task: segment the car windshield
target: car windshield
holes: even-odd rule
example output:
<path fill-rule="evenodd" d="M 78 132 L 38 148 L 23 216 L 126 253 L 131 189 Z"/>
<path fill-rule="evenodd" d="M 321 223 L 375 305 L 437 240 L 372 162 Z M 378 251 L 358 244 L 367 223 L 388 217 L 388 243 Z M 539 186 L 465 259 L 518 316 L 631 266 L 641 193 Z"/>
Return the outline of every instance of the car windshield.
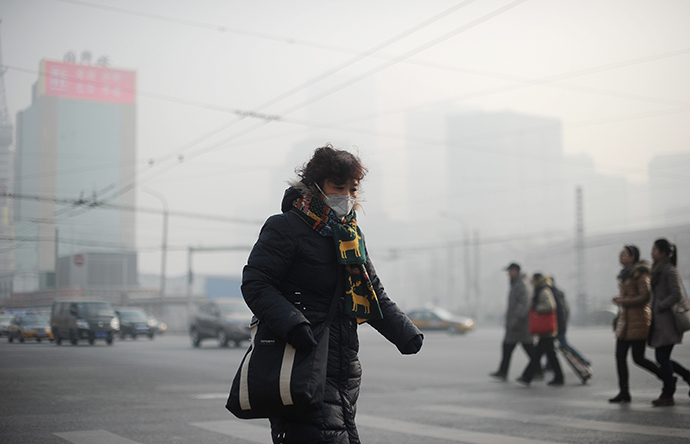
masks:
<path fill-rule="evenodd" d="M 13 317 L 12 315 L 4 315 L 0 316 L 0 323 L 9 323 Z"/>
<path fill-rule="evenodd" d="M 148 319 L 147 315 L 141 310 L 120 310 L 119 315 L 121 319 L 131 321 L 142 321 L 146 322 Z"/>
<path fill-rule="evenodd" d="M 247 305 L 242 301 L 236 301 L 238 302 L 230 301 L 225 302 L 216 302 L 221 311 L 225 315 L 238 315 L 251 314 L 251 312 Z"/>
<path fill-rule="evenodd" d="M 455 316 L 451 312 L 446 309 L 438 307 L 437 307 L 431 311 L 438 316 L 440 318 L 445 320 L 453 318 Z"/>
<path fill-rule="evenodd" d="M 41 316 L 37 315 L 27 315 L 20 317 L 20 325 L 47 325 L 47 323 L 46 319 Z"/>
<path fill-rule="evenodd" d="M 115 315 L 114 311 L 109 303 L 105 302 L 96 302 L 94 303 L 77 303 L 77 311 L 79 316 L 87 317 L 106 316 L 113 316 Z"/>

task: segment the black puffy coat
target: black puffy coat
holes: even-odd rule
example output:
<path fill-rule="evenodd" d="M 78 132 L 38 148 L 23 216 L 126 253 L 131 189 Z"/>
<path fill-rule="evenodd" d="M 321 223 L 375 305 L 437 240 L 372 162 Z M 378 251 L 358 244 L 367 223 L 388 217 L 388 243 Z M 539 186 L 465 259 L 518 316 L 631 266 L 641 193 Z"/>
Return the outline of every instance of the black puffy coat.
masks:
<path fill-rule="evenodd" d="M 290 188 L 286 193 L 283 203 L 283 214 L 271 216 L 266 222 L 243 270 L 242 291 L 244 298 L 255 315 L 286 341 L 291 330 L 303 322 L 314 326 L 326 318 L 337 285 L 338 265 L 333 238 L 320 235 L 296 214 L 289 212 L 293 201 L 301 195 L 298 190 Z M 331 326 L 326 388 L 323 408 L 314 412 L 307 412 L 299 418 L 271 418 L 273 443 L 360 443 L 354 420 L 361 379 L 361 369 L 358 357 L 359 346 L 356 320 L 344 313 L 344 304 L 340 301 Z M 416 353 L 421 345 L 422 335 L 395 303 L 388 298 L 372 264 L 367 259 L 366 267 L 383 312 L 383 319 L 368 322 L 403 353 Z M 410 349 L 411 341 L 420 344 Z"/>

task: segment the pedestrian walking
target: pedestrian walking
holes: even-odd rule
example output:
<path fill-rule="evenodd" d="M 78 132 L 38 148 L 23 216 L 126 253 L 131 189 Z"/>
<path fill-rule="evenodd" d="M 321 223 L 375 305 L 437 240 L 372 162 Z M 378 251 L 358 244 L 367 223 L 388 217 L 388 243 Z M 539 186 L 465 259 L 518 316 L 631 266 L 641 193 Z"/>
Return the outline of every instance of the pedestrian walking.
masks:
<path fill-rule="evenodd" d="M 566 337 L 567 326 L 569 321 L 569 307 L 565 298 L 565 293 L 555 285 L 555 280 L 551 275 L 551 289 L 556 303 L 557 323 L 557 332 L 558 348 L 561 352 L 566 360 L 584 384 L 592 377 L 591 362 L 578 350 L 569 343 Z M 552 370 L 554 365 L 549 359 L 547 354 L 547 369 Z"/>
<path fill-rule="evenodd" d="M 627 403 L 631 402 L 627 361 L 628 350 L 632 350 L 633 361 L 638 366 L 647 370 L 661 379 L 661 373 L 658 365 L 645 357 L 645 348 L 651 322 L 651 309 L 649 305 L 650 295 L 650 267 L 647 262 L 640 260 L 639 249 L 633 245 L 628 245 L 623 247 L 619 255 L 619 261 L 623 268 L 618 275 L 619 296 L 612 299 L 619 308 L 614 327 L 616 339 L 615 355 L 619 388 L 619 393 L 608 401 L 612 403 Z"/>
<path fill-rule="evenodd" d="M 554 378 L 547 384 L 551 386 L 560 386 L 564 384 L 564 376 L 554 348 L 554 339 L 557 334 L 557 326 L 552 331 L 546 332 L 539 335 L 539 341 L 532 359 L 523 372 L 522 376 L 516 380 L 522 384 L 529 385 L 534 377 L 541 370 L 541 357 L 546 354 L 548 360 L 553 364 Z M 556 302 L 551 287 L 552 286 L 550 278 L 539 273 L 534 273 L 532 280 L 532 284 L 534 288 L 534 295 L 531 302 L 531 309 L 540 314 L 551 314 L 556 312 Z"/>
<path fill-rule="evenodd" d="M 416 354 L 422 346 L 423 336 L 407 317 L 387 295 L 373 266 L 356 219 L 359 185 L 367 171 L 355 155 L 328 145 L 316 150 L 310 160 L 297 171 L 300 180 L 292 182 L 282 201 L 282 214 L 272 216 L 265 223 L 243 271 L 242 290 L 245 300 L 257 318 L 297 350 L 310 349 L 317 345 L 312 330 L 327 317 L 340 275 L 343 279 L 344 291 L 339 295 L 331 325 L 324 402 L 321 410 L 299 412 L 293 416 L 269 418 L 273 443 L 342 443 L 355 444 L 360 442 L 354 420 L 361 379 L 361 369 L 358 357 L 358 324 L 366 321 L 404 354 Z"/>
<path fill-rule="evenodd" d="M 520 265 L 516 263 L 511 263 L 505 270 L 508 272 L 510 287 L 508 295 L 508 303 L 505 318 L 505 334 L 502 346 L 502 358 L 498 370 L 489 375 L 503 381 L 507 380 L 511 357 L 514 350 L 518 343 L 521 344 L 530 361 L 535 351 L 532 335 L 529 332 L 529 295 L 527 281 L 527 277 L 521 271 Z"/>
<path fill-rule="evenodd" d="M 649 345 L 655 348 L 655 356 L 660 368 L 660 373 L 663 384 L 661 395 L 651 403 L 655 406 L 673 406 L 677 378 L 673 376 L 674 372 L 679 373 L 690 385 L 690 371 L 671 358 L 672 351 L 675 344 L 681 343 L 683 334 L 676 328 L 675 321 L 672 309 L 682 298 L 680 279 L 676 268 L 677 264 L 677 247 L 666 239 L 662 238 L 655 241 L 651 253 L 653 260 L 651 282 L 651 307 L 652 315 L 650 331 L 648 341 Z"/>

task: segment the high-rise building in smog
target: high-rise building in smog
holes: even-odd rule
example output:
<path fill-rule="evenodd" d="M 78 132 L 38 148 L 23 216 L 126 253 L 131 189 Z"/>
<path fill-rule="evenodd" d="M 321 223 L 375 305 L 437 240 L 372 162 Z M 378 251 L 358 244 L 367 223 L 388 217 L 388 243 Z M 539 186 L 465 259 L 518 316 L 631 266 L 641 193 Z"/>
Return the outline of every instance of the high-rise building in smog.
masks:
<path fill-rule="evenodd" d="M 562 159 L 563 152 L 561 121 L 554 119 L 510 112 L 459 112 L 448 115 L 447 126 L 448 156 L 447 161 L 449 178 L 453 192 L 449 194 L 448 205 L 452 208 L 462 208 L 465 217 L 475 227 L 481 227 L 484 234 L 498 235 L 556 230 L 572 225 L 570 207 L 563 202 L 571 202 L 574 190 L 566 188 L 563 178 Z"/>
<path fill-rule="evenodd" d="M 14 292 L 33 292 L 56 287 L 56 261 L 59 257 L 58 287 L 105 285 L 130 285 L 136 282 L 136 273 L 134 193 L 130 186 L 135 176 L 135 72 L 100 66 L 43 60 L 40 65 L 40 76 L 33 89 L 31 106 L 17 114 L 17 130 L 14 187 L 15 252 L 14 257 Z"/>
<path fill-rule="evenodd" d="M 12 283 L 14 263 L 13 259 L 12 236 L 11 200 L 3 195 L 11 191 L 12 173 L 12 155 L 13 129 L 6 103 L 4 79 L 5 70 L 0 54 L 0 300 L 6 298 L 12 291 Z"/>

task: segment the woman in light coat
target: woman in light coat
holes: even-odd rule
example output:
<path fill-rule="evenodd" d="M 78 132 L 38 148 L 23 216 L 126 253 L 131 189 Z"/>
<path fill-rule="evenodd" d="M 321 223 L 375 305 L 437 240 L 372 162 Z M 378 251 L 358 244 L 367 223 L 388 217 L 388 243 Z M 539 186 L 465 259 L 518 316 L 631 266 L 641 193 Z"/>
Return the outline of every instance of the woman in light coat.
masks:
<path fill-rule="evenodd" d="M 612 403 L 627 403 L 631 402 L 627 361 L 628 350 L 632 349 L 633 362 L 639 366 L 661 378 L 659 366 L 645 357 L 645 348 L 651 322 L 651 310 L 649 305 L 650 295 L 650 270 L 648 262 L 640 261 L 639 249 L 634 244 L 623 247 L 619 255 L 619 260 L 623 268 L 618 276 L 619 296 L 612 299 L 619 307 L 619 313 L 616 319 L 615 327 L 616 343 L 616 358 L 619 387 L 619 393 L 608 401 Z"/>
<path fill-rule="evenodd" d="M 674 345 L 682 342 L 682 334 L 677 330 L 672 309 L 682 298 L 680 279 L 676 268 L 677 260 L 677 247 L 664 238 L 655 241 L 652 250 L 652 257 L 653 261 L 651 283 L 651 298 L 652 319 L 648 341 L 649 345 L 655 348 L 656 359 L 659 364 L 663 387 L 661 395 L 651 403 L 655 406 L 669 406 L 674 405 L 673 395 L 675 391 L 677 378 L 673 376 L 674 371 L 679 374 L 690 383 L 690 371 L 671 359 L 671 355 Z"/>

